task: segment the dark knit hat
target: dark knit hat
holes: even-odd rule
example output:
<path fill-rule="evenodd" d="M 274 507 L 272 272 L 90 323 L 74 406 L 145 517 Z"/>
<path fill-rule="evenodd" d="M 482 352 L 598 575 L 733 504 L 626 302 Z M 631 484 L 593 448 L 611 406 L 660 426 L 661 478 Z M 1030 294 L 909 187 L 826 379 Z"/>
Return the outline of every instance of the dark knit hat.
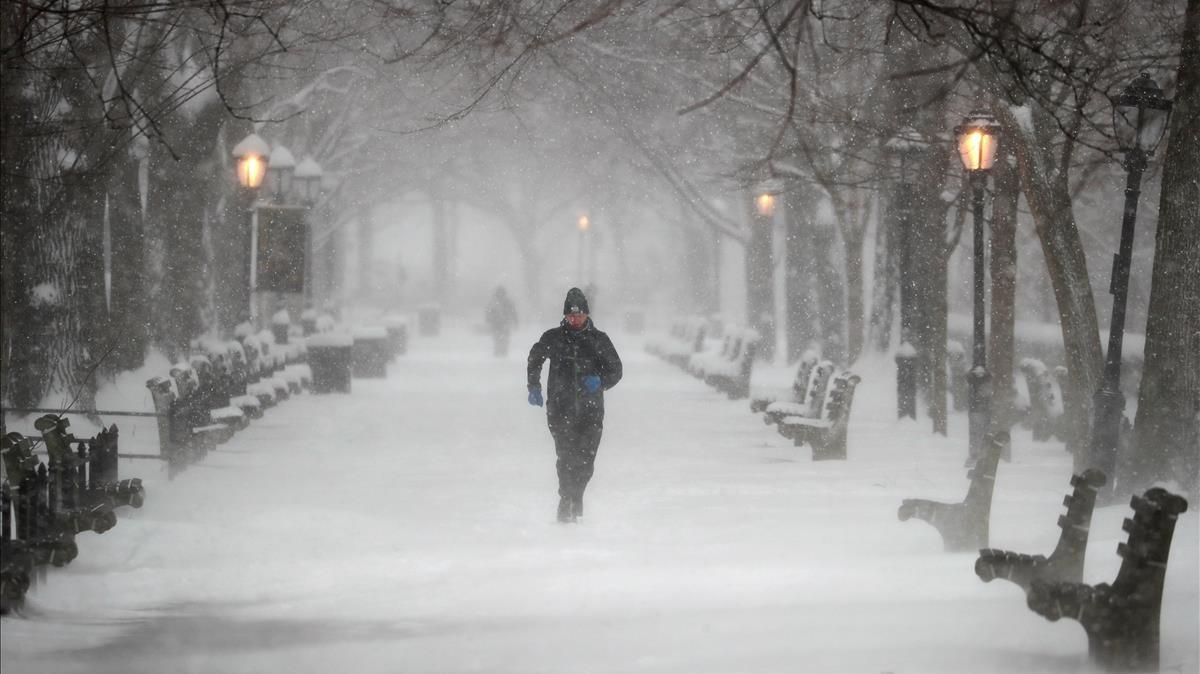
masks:
<path fill-rule="evenodd" d="M 565 299 L 563 311 L 564 315 L 572 313 L 589 313 L 587 300 L 582 291 L 578 287 L 573 287 L 568 292 Z"/>

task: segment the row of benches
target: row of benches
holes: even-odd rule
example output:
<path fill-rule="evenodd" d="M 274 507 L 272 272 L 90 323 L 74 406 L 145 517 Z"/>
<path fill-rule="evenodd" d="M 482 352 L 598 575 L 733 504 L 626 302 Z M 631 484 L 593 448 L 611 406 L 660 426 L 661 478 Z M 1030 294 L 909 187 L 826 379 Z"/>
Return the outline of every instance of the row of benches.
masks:
<path fill-rule="evenodd" d="M 843 459 L 847 458 L 847 437 L 855 390 L 862 378 L 848 370 L 840 369 L 831 361 L 822 359 L 813 351 L 808 351 L 801 357 L 791 388 L 782 394 L 767 392 L 756 394 L 750 402 L 751 412 L 763 413 L 764 423 L 775 426 L 779 434 L 793 441 L 797 447 L 807 444 L 813 449 L 813 460 Z"/>
<path fill-rule="evenodd" d="M 674 322 L 666 336 L 647 340 L 647 350 L 707 381 L 733 398 L 747 397 L 755 345 L 747 346 L 746 331 L 728 331 L 720 341 L 720 348 L 714 350 L 711 345 L 719 340 L 712 337 L 723 333 L 719 320 L 700 316 L 690 316 Z M 1038 359 L 1026 358 L 1021 361 L 1019 369 L 1026 383 L 1027 396 L 1018 399 L 1019 422 L 1031 429 L 1035 440 L 1065 439 L 1064 394 L 1068 372 L 1062 365 L 1051 369 Z M 967 374 L 970 366 L 964 347 L 957 341 L 949 340 L 947 351 L 951 404 L 956 411 L 966 410 L 968 403 L 968 387 Z"/>
<path fill-rule="evenodd" d="M 105 416 L 154 416 L 158 426 L 159 454 L 123 455 L 118 452 L 118 429 L 114 424 L 91 438 L 77 438 L 69 433 L 69 419 L 61 413 L 45 414 L 33 423 L 40 436 L 6 433 L 0 441 L 3 499 L 3 554 L 0 563 L 0 609 L 5 613 L 21 605 L 28 590 L 44 575 L 45 565 L 61 566 L 75 559 L 79 551 L 73 536 L 86 531 L 103 533 L 116 525 L 115 507 L 125 506 L 141 507 L 146 494 L 140 478 L 120 480 L 117 467 L 119 455 L 164 459 L 170 478 L 264 414 L 264 410 L 309 386 L 311 379 L 303 340 L 276 343 L 276 337 L 287 338 L 287 332 L 253 331 L 246 324 L 236 329 L 236 339 L 224 341 L 209 339 L 193 341 L 190 355 L 174 364 L 166 377 L 152 377 L 146 384 L 154 404 L 154 412 L 97 412 Z M 37 444 L 44 443 L 46 462 L 40 462 Z"/>
<path fill-rule="evenodd" d="M 1157 671 L 1159 662 L 1159 626 L 1167 563 L 1177 517 L 1188 509 L 1186 500 L 1159 487 L 1131 497 L 1133 516 L 1122 523 L 1128 539 L 1116 547 L 1122 562 L 1113 583 L 1086 584 L 1082 581 L 1089 531 L 1099 488 L 1106 483 L 1106 475 L 1093 469 L 1071 477 L 1072 493 L 1063 498 L 1067 513 L 1059 517 L 1060 539 L 1049 557 L 988 548 L 991 504 L 1001 454 L 1011 441 L 1005 431 L 989 434 L 982 457 L 968 473 L 968 491 L 962 502 L 946 503 L 920 499 L 904 499 L 897 513 L 900 521 L 917 518 L 937 528 L 947 551 L 979 551 L 973 567 L 977 576 L 986 583 L 1001 577 L 1022 587 L 1029 609 L 1054 622 L 1064 617 L 1078 620 L 1087 633 L 1090 655 L 1096 665 L 1107 671 Z"/>
<path fill-rule="evenodd" d="M 243 324 L 236 332 L 236 340 L 197 340 L 189 357 L 176 363 L 166 377 L 154 377 L 145 383 L 152 397 L 157 418 L 161 454 L 168 464 L 168 473 L 172 476 L 190 463 L 200 460 L 217 445 L 226 442 L 238 431 L 247 427 L 252 419 L 262 418 L 264 410 L 310 386 L 311 370 L 305 362 L 306 347 L 303 339 L 281 344 L 276 342 L 276 333 L 265 329 L 256 333 Z"/>
<path fill-rule="evenodd" d="M 1068 369 L 1062 366 L 1051 368 L 1036 358 L 1024 358 L 1019 363 L 1018 370 L 1025 382 L 1025 392 L 1018 391 L 1016 406 L 1017 417 L 1014 421 L 1031 430 L 1035 440 L 1044 441 L 1054 439 L 1065 440 L 1067 431 L 1064 414 L 1064 392 L 1068 390 Z M 957 340 L 948 340 L 947 345 L 947 364 L 950 401 L 954 411 L 965 411 L 968 407 L 969 386 L 968 375 L 970 364 L 965 348 Z"/>
<path fill-rule="evenodd" d="M 744 398 L 748 395 L 754 358 L 760 338 L 757 332 L 751 328 L 723 327 L 717 323 L 701 317 L 690 317 L 679 322 L 665 339 L 647 341 L 646 347 L 649 352 L 684 370 L 733 399 Z M 722 335 L 708 339 L 707 335 Z"/>
<path fill-rule="evenodd" d="M 750 386 L 754 357 L 760 335 L 748 328 L 720 329 L 719 323 L 694 315 L 677 321 L 665 337 L 647 341 L 647 350 L 703 380 L 732 399 L 751 397 L 751 411 L 764 414 L 764 423 L 775 426 L 778 432 L 799 447 L 806 444 L 813 448 L 813 460 L 846 459 L 849 417 L 859 376 L 845 370 L 840 370 L 830 361 L 821 361 L 814 351 L 806 352 L 801 359 L 790 388 L 782 391 L 757 391 L 751 394 Z M 714 346 L 707 335 L 720 331 L 724 334 L 719 347 Z"/>
<path fill-rule="evenodd" d="M 146 381 L 155 412 L 95 412 L 102 416 L 148 416 L 156 419 L 160 453 L 131 455 L 118 453 L 118 430 L 114 424 L 91 438 L 76 438 L 68 432 L 69 420 L 61 413 L 45 414 L 33 424 L 40 436 L 0 432 L 0 482 L 3 494 L 3 547 L 0 556 L 0 612 L 6 613 L 22 604 L 29 589 L 44 577 L 46 565 L 63 566 L 79 554 L 74 535 L 87 531 L 102 533 L 116 525 L 115 507 L 141 507 L 146 494 L 140 479 L 120 479 L 117 468 L 118 456 L 165 460 L 169 479 L 263 415 L 266 410 L 312 386 L 314 373 L 307 362 L 307 338 L 300 338 L 301 329 L 285 324 L 286 313 L 275 315 L 271 330 L 253 330 L 248 323 L 237 327 L 231 340 L 201 339 L 192 342 L 189 355 L 172 365 L 167 375 Z M 407 349 L 407 322 L 400 319 L 386 323 L 384 328 L 354 334 L 354 376 L 383 376 L 386 361 Z M 315 331 L 337 332 L 332 318 L 305 315 L 304 332 L 310 336 Z M 39 460 L 38 443 L 44 443 L 46 462 Z M 346 361 L 346 379 L 350 378 L 350 357 Z M 10 412 L 48 412 L 53 410 L 14 410 Z"/>
<path fill-rule="evenodd" d="M 1092 585 L 1081 582 L 1087 541 L 1098 488 L 1107 481 L 1102 473 L 1092 470 L 1071 477 L 1073 493 L 1064 498 L 1067 513 L 1059 517 L 1060 540 L 1049 557 L 988 548 L 991 504 L 999 460 L 1011 443 L 1006 432 L 989 434 L 983 454 L 968 473 L 969 487 L 961 503 L 943 503 L 922 499 L 905 499 L 898 510 L 899 520 L 922 519 L 939 531 L 947 551 L 979 550 L 974 572 L 985 582 L 1004 577 L 1023 588 L 1030 609 L 1052 621 L 1065 617 L 1078 620 L 1087 632 L 1090 656 L 1103 670 L 1157 670 L 1159 654 L 1159 626 L 1166 567 L 1177 517 L 1188 508 L 1185 499 L 1158 487 L 1130 499 L 1133 516 L 1122 524 L 1129 538 L 1116 548 L 1122 562 L 1114 582 Z M 755 392 L 750 402 L 751 410 L 760 413 L 786 437 L 813 445 L 815 458 L 844 458 L 849 413 L 859 378 L 810 352 L 803 355 L 791 388 L 775 394 Z M 1060 369 L 1053 374 L 1040 362 L 1028 358 L 1020 366 L 1030 388 L 1029 418 L 1037 440 L 1052 436 L 1061 410 L 1060 378 L 1066 374 Z M 670 337 L 654 342 L 651 350 L 679 364 L 686 349 L 702 349 L 708 323 L 694 317 L 675 326 Z"/>

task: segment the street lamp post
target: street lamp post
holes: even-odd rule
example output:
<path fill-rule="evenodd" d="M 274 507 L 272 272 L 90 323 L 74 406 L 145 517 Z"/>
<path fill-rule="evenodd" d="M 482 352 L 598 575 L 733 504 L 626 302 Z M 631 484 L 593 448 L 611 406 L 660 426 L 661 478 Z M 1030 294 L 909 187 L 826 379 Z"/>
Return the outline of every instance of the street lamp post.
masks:
<path fill-rule="evenodd" d="M 994 163 L 999 125 L 992 116 L 984 112 L 977 111 L 969 114 L 955 130 L 961 159 L 968 173 L 973 195 L 973 364 L 968 376 L 970 386 L 968 416 L 969 420 L 969 462 L 975 461 L 981 453 L 983 441 L 990 423 L 991 409 L 991 381 L 986 365 L 985 304 L 985 288 L 984 193 L 988 174 Z"/>
<path fill-rule="evenodd" d="M 254 254 L 257 242 L 258 217 L 258 191 L 262 184 L 267 168 L 267 158 L 271 153 L 270 146 L 257 134 L 251 133 L 234 146 L 231 153 L 235 160 L 235 170 L 239 184 L 247 195 L 249 203 L 248 231 L 248 239 L 245 243 L 248 253 L 247 277 L 247 289 L 246 306 L 251 321 L 255 319 L 256 305 L 253 289 L 256 281 L 256 274 Z"/>
<path fill-rule="evenodd" d="M 783 193 L 783 185 L 781 179 L 770 177 L 759 182 L 754 191 L 754 211 L 751 218 L 751 229 L 746 245 L 746 284 L 747 316 L 751 326 L 758 334 L 755 358 L 769 362 L 774 358 L 776 342 L 773 247 L 774 227 L 779 195 Z"/>
<path fill-rule="evenodd" d="M 296 166 L 296 162 L 290 150 L 281 144 L 276 144 L 270 154 L 266 170 L 266 181 L 271 201 L 276 204 L 281 204 L 287 200 L 292 190 L 292 179 Z M 264 300 L 258 291 L 258 260 L 260 251 L 258 209 L 256 204 L 251 233 L 251 254 L 250 289 L 251 299 L 250 322 L 257 327 L 259 315 L 263 313 L 259 306 Z"/>
<path fill-rule="evenodd" d="M 912 197 L 913 189 L 911 171 L 924 142 L 919 133 L 910 127 L 905 127 L 894 137 L 888 140 L 885 147 L 898 169 L 898 179 L 892 198 L 893 220 L 893 234 L 896 238 L 899 256 L 898 271 L 900 316 L 900 346 L 895 358 L 897 366 L 897 418 L 916 418 L 917 380 L 917 365 L 918 355 L 912 334 L 914 289 L 911 257 Z"/>
<path fill-rule="evenodd" d="M 1143 73 L 1128 86 L 1114 102 L 1113 121 L 1120 150 L 1124 153 L 1124 168 L 1128 171 L 1119 250 L 1114 257 L 1109 292 L 1113 297 L 1108 346 L 1102 382 L 1093 399 L 1093 418 L 1090 465 L 1108 475 L 1109 494 L 1116 482 L 1115 468 L 1125 400 L 1120 390 L 1120 373 L 1129 275 L 1141 180 L 1149 159 L 1153 155 L 1165 132 L 1172 102 L 1163 97 L 1163 93 L 1147 73 Z"/>

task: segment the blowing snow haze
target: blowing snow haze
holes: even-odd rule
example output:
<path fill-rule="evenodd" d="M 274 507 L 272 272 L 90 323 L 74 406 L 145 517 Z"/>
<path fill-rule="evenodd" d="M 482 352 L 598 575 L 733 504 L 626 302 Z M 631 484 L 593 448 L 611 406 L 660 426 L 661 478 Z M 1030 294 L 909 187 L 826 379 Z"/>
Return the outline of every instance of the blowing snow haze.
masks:
<path fill-rule="evenodd" d="M 1200 0 L 1068 2 L 945 0 L 462 1 L 236 0 L 157 3 L 33 0 L 0 4 L 0 511 L 0 664 L 6 672 L 1016 672 L 1195 671 L 1200 667 L 1200 172 Z"/>

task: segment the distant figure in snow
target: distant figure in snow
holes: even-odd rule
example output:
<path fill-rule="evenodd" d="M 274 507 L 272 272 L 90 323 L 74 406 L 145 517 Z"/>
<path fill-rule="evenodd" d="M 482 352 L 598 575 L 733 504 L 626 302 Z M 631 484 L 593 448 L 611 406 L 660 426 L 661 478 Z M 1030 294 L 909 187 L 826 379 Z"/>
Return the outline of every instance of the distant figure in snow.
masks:
<path fill-rule="evenodd" d="M 548 424 L 556 449 L 560 499 L 557 514 L 559 522 L 573 522 L 583 514 L 582 494 L 593 474 L 595 459 L 602 434 L 604 413 L 604 391 L 616 385 L 622 377 L 622 363 L 609 337 L 591 323 L 586 296 L 577 288 L 570 288 L 564 303 L 564 317 L 559 326 L 545 332 L 529 351 L 527 372 L 528 402 L 532 405 L 543 406 L 540 378 L 543 363 L 549 358 L 550 363 L 545 404 Z"/>
<path fill-rule="evenodd" d="M 518 320 L 514 303 L 509 297 L 504 287 L 500 286 L 496 290 L 486 309 L 486 321 L 493 340 L 495 356 L 502 357 L 507 354 L 509 343 L 509 335 L 516 325 Z"/>

